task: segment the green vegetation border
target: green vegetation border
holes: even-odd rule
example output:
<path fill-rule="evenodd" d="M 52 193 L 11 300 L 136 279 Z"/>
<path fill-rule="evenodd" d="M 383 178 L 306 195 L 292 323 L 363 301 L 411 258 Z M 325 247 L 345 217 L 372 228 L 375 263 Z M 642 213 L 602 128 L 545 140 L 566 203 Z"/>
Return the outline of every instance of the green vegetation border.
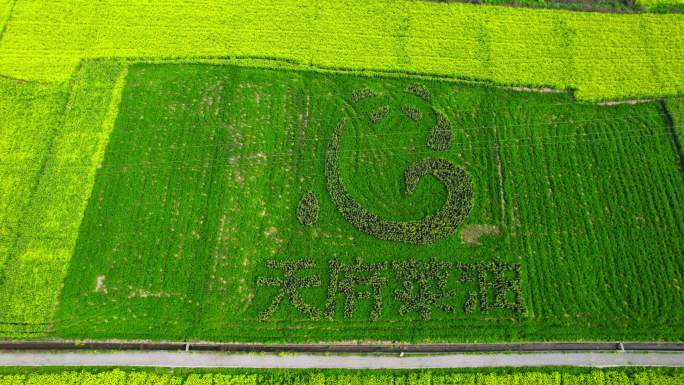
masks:
<path fill-rule="evenodd" d="M 55 385 L 63 385 L 76 383 L 91 384 L 107 383 L 111 385 L 137 383 L 209 385 L 213 384 L 252 385 L 291 384 L 373 384 L 434 385 L 461 384 L 480 385 L 509 384 L 513 383 L 521 385 L 535 384 L 560 385 L 609 385 L 681 385 L 684 381 L 684 371 L 680 368 L 656 368 L 634 367 L 599 369 L 565 367 L 519 368 L 443 369 L 399 370 L 300 369 L 221 369 L 153 368 L 69 367 L 2 367 L 0 371 L 0 385 L 10 384 L 14 385 L 39 383 Z"/>

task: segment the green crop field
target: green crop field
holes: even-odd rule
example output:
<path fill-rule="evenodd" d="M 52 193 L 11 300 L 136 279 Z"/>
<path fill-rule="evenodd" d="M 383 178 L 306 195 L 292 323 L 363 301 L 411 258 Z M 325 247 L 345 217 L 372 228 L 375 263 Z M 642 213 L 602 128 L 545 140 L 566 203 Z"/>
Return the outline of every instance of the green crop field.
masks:
<path fill-rule="evenodd" d="M 273 369 L 263 370 L 243 369 L 132 369 L 89 368 L 78 370 L 62 368 L 1 368 L 0 373 L 0 385 L 24 385 L 43 384 L 47 385 L 96 384 L 116 385 L 120 384 L 197 385 L 267 385 L 288 384 L 327 385 L 347 384 L 354 385 L 366 384 L 389 385 L 454 385 L 458 384 L 479 385 L 517 384 L 524 385 L 678 385 L 684 384 L 684 376 L 681 370 L 664 368 L 597 369 L 590 370 L 570 368 L 516 369 L 450 370 L 295 370 Z"/>
<path fill-rule="evenodd" d="M 274 342 L 345 341 L 684 340 L 684 100 L 684 14 L 620 14 L 404 0 L 247 2 L 243 0 L 189 2 L 0 0 L 0 336 L 4 338 L 100 338 Z"/>
<path fill-rule="evenodd" d="M 129 68 L 118 116 L 81 225 L 53 329 L 57 335 L 71 337 L 294 341 L 369 339 L 389 340 L 634 339 L 682 339 L 684 299 L 681 292 L 684 219 L 681 215 L 684 187 L 671 134 L 659 104 L 600 106 L 573 102 L 567 94 L 529 93 L 458 83 L 253 69 L 229 66 L 140 64 Z"/>

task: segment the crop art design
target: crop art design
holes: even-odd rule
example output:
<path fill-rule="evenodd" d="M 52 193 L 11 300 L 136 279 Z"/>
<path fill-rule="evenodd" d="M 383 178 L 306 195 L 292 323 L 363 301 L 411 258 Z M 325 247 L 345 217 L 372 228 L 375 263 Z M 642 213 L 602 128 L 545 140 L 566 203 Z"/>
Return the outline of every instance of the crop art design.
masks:
<path fill-rule="evenodd" d="M 433 258 L 428 261 L 420 261 L 413 259 L 389 262 L 367 263 L 358 258 L 349 264 L 336 259 L 329 260 L 326 279 L 325 301 L 322 307 L 306 303 L 299 290 L 313 288 L 323 291 L 323 276 L 311 270 L 317 266 L 315 261 L 309 260 L 278 261 L 270 260 L 265 262 L 271 275 L 258 278 L 257 285 L 261 287 L 276 287 L 277 291 L 270 304 L 259 316 L 261 321 L 269 321 L 285 298 L 301 314 L 312 320 L 333 319 L 338 308 L 342 308 L 345 319 L 353 317 L 359 301 L 371 304 L 368 321 L 374 322 L 379 320 L 387 304 L 392 304 L 398 316 L 403 317 L 409 315 L 419 316 L 421 320 L 431 320 L 434 314 L 461 315 L 470 314 L 477 308 L 483 313 L 503 311 L 518 317 L 525 312 L 520 287 L 520 265 L 494 261 L 470 264 L 441 261 Z"/>
<path fill-rule="evenodd" d="M 427 244 L 449 237 L 465 219 L 472 206 L 472 180 L 463 168 L 455 165 L 450 160 L 434 157 L 429 157 L 416 161 L 407 168 L 404 174 L 405 194 L 411 194 L 424 176 L 432 175 L 446 188 L 447 197 L 442 207 L 435 212 L 419 220 L 401 221 L 387 219 L 366 209 L 354 199 L 345 186 L 340 173 L 340 150 L 342 137 L 345 131 L 346 120 L 342 119 L 337 125 L 328 144 L 325 163 L 325 174 L 327 191 L 340 214 L 351 224 L 358 229 L 379 239 L 414 244 Z M 437 124 L 426 135 L 426 146 L 437 151 L 445 151 L 451 148 L 451 128 L 447 117 L 432 107 L 429 112 L 434 114 Z M 418 121 L 424 118 L 421 109 L 415 105 L 404 104 L 400 109 L 405 120 Z M 411 85 L 405 91 L 429 102 L 431 98 L 430 92 L 423 85 Z M 352 94 L 354 104 L 361 103 L 377 96 L 371 89 L 359 89 Z M 369 121 L 374 124 L 385 118 L 390 110 L 390 106 L 382 106 L 370 114 Z"/>
<path fill-rule="evenodd" d="M 618 340 L 624 338 L 681 339 L 682 294 L 667 282 L 681 282 L 682 262 L 682 174 L 662 103 L 603 105 L 576 102 L 569 93 L 540 93 L 423 77 L 377 76 L 200 64 L 129 64 L 116 119 L 98 167 L 82 218 L 72 229 L 78 235 L 51 328 L 55 337 L 79 339 L 101 338 L 270 342 L 387 341 Z M 86 118 L 68 118 L 69 128 L 78 129 Z M 70 160 L 64 174 L 73 174 Z M 36 254 L 28 247 L 26 257 Z"/>
<path fill-rule="evenodd" d="M 433 153 L 450 150 L 452 146 L 452 128 L 448 118 L 431 104 L 432 96 L 428 88 L 420 84 L 411 84 L 403 90 L 401 98 L 381 98 L 386 95 L 368 88 L 358 88 L 352 92 L 349 115 L 339 120 L 328 141 L 325 153 L 325 186 L 330 199 L 339 213 L 353 227 L 380 240 L 417 245 L 426 245 L 451 237 L 471 211 L 473 195 L 472 179 L 465 169 Z M 266 260 L 269 275 L 257 277 L 257 287 L 278 288 L 269 305 L 258 315 L 261 321 L 270 321 L 285 299 L 296 311 L 310 320 L 335 319 L 339 309 L 343 318 L 354 318 L 360 303 L 366 303 L 367 321 L 376 322 L 387 312 L 400 317 L 412 315 L 424 320 L 432 320 L 433 314 L 466 315 L 477 309 L 482 313 L 497 311 L 519 316 L 524 312 L 520 288 L 520 265 L 494 261 L 468 264 L 432 259 L 425 261 L 414 258 L 368 263 L 357 257 L 351 263 L 332 258 L 327 262 L 327 273 L 320 274 L 315 260 L 299 259 L 283 261 Z M 416 131 L 424 137 L 417 146 L 417 159 L 407 166 L 403 175 L 404 196 L 411 195 L 424 178 L 433 177 L 446 189 L 446 198 L 440 208 L 417 220 L 394 220 L 374 212 L 355 199 L 347 187 L 342 174 L 344 167 L 341 160 L 348 151 L 343 147 L 348 121 L 356 119 L 358 139 L 370 135 L 411 135 Z M 302 196 L 296 210 L 298 221 L 305 226 L 312 226 L 318 221 L 318 200 L 310 190 Z M 308 290 L 325 292 L 324 301 L 318 305 L 307 303 L 301 293 Z M 414 124 L 424 120 L 436 122 L 430 129 Z M 387 167 L 397 166 L 388 155 Z M 394 132 L 382 132 L 390 127 Z M 383 125 L 379 123 L 394 118 Z M 385 312 L 388 305 L 393 310 Z"/>

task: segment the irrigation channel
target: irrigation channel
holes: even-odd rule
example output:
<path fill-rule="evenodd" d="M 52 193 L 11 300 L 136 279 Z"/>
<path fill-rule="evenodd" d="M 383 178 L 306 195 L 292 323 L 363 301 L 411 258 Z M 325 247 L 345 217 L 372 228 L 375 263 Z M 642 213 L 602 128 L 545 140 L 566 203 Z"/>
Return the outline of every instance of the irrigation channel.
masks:
<path fill-rule="evenodd" d="M 314 368 L 391 369 L 494 367 L 511 367 L 568 366 L 591 367 L 634 366 L 673 366 L 684 367 L 684 343 L 521 343 L 499 344 L 419 344 L 415 345 L 347 344 L 282 344 L 278 345 L 244 344 L 185 343 L 70 341 L 25 341 L 21 342 L 0 342 L 0 366 L 149 366 L 174 367 Z"/>

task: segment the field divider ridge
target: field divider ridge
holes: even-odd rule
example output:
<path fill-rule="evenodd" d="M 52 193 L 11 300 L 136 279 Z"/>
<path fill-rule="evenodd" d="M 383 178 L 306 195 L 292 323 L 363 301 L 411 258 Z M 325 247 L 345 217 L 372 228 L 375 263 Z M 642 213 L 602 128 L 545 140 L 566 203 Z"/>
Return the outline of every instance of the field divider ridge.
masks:
<path fill-rule="evenodd" d="M 189 351 L 251 353 L 413 353 L 478 353 L 501 352 L 563 352 L 602 351 L 684 351 L 684 342 L 557 342 L 458 344 L 248 344 L 236 343 L 176 342 L 94 341 L 0 341 L 0 351 L 29 351 L 52 350 L 87 351 L 103 350 L 140 351 Z"/>

